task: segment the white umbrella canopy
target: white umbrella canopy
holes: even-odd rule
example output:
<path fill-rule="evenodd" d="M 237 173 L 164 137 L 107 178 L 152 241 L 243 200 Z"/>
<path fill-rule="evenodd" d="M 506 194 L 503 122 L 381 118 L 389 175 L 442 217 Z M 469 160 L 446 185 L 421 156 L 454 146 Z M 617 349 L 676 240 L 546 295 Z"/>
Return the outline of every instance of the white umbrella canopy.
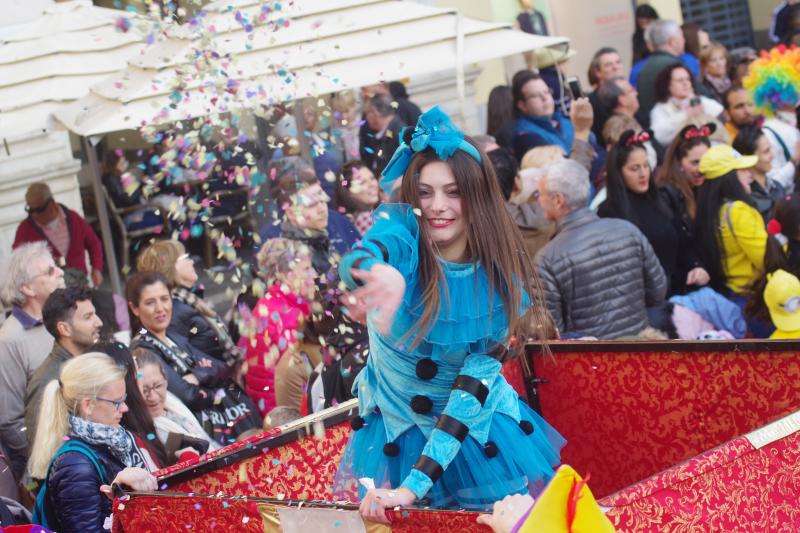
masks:
<path fill-rule="evenodd" d="M 116 10 L 94 7 L 89 0 L 74 0 L 50 5 L 36 20 L 17 26 L 11 33 L 4 36 L 0 49 L 0 132 L 6 136 L 51 128 L 51 114 L 53 110 L 67 102 L 76 100 L 86 95 L 92 85 L 125 67 L 126 60 L 140 52 L 144 46 L 144 38 L 135 27 L 125 33 L 116 28 L 116 21 L 126 13 Z"/>
<path fill-rule="evenodd" d="M 535 36 L 512 30 L 508 25 L 461 18 L 456 11 L 391 0 L 305 0 L 288 5 L 247 1 L 214 3 L 205 7 L 202 21 L 167 30 L 164 38 L 127 62 L 127 68 L 93 86 L 88 95 L 57 110 L 54 115 L 71 131 L 86 136 L 199 117 L 215 113 L 265 106 L 390 80 L 455 69 L 461 66 L 544 47 L 569 46 L 566 38 Z"/>

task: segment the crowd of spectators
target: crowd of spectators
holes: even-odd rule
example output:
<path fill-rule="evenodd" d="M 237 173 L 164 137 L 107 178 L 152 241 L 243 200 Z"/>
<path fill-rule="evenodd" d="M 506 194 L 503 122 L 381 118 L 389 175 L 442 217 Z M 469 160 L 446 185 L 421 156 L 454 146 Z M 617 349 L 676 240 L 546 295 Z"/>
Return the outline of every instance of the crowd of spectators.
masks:
<path fill-rule="evenodd" d="M 357 245 L 372 224 L 372 211 L 391 196 L 378 185 L 382 171 L 421 113 L 399 82 L 392 82 L 332 96 L 326 121 L 312 105 L 303 107 L 304 128 L 311 143 L 311 162 L 299 157 L 287 131 L 280 146 L 264 164 L 268 177 L 267 224 L 257 230 L 254 276 L 225 313 L 206 302 L 194 262 L 179 239 L 154 239 L 139 250 L 134 272 L 127 277 L 124 299 L 102 291 L 103 251 L 91 226 L 79 215 L 56 202 L 47 184 L 32 184 L 25 199 L 29 218 L 20 224 L 4 278 L 1 296 L 11 311 L 0 329 L 0 463 L 0 496 L 25 500 L 38 493 L 34 516 L 58 531 L 101 531 L 111 503 L 103 494 L 114 481 L 139 489 L 155 489 L 154 471 L 352 397 L 349 386 L 369 355 L 367 328 L 346 316 L 336 269 L 340 256 Z M 660 338 L 800 338 L 800 199 L 796 193 L 800 140 L 792 102 L 773 108 L 758 107 L 745 83 L 751 58 L 737 59 L 698 26 L 660 19 L 650 6 L 638 8 L 633 69 L 626 68 L 615 49 L 604 47 L 593 56 L 588 74 L 593 86 L 589 96 L 573 95 L 568 107 L 556 101 L 550 78 L 530 68 L 515 73 L 509 85 L 496 86 L 489 98 L 488 132 L 474 137 L 490 160 L 510 213 L 541 276 L 547 310 L 561 338 L 620 339 L 654 334 Z M 124 153 L 108 151 L 103 181 L 115 204 L 138 208 L 125 221 L 133 227 L 154 214 L 150 201 L 162 192 L 151 187 L 164 147 L 156 145 L 148 180 L 131 182 Z M 224 184 L 236 180 L 249 161 L 236 150 L 209 163 Z M 781 12 L 777 31 L 791 34 L 795 11 Z M 519 24 L 540 34 L 542 22 L 532 11 Z M 161 209 L 183 201 L 173 190 L 161 198 Z M 238 138 L 232 125 L 222 139 Z"/>

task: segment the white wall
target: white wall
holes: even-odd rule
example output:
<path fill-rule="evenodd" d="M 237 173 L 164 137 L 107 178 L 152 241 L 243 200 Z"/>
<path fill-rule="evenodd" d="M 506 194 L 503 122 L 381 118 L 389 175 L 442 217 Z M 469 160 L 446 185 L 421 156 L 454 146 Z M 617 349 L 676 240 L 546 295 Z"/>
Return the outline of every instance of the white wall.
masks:
<path fill-rule="evenodd" d="M 66 132 L 53 132 L 45 134 L 38 133 L 12 138 L 5 138 L 0 146 L 0 263 L 10 253 L 16 229 L 20 221 L 27 217 L 25 210 L 25 193 L 30 184 L 39 181 L 47 182 L 51 189 L 56 200 L 81 213 L 82 205 L 75 175 L 80 167 L 80 162 L 72 157 Z"/>
<path fill-rule="evenodd" d="M 0 39 L 5 33 L 13 31 L 15 25 L 31 21 L 48 6 L 54 3 L 53 0 L 0 0 L 0 13 L 3 13 L 0 17 Z"/>
<path fill-rule="evenodd" d="M 580 76 L 583 87 L 588 91 L 587 69 L 595 50 L 605 46 L 615 47 L 620 53 L 624 65 L 630 65 L 632 54 L 632 35 L 634 31 L 633 11 L 630 0 L 550 0 L 551 25 L 555 35 L 565 36 L 571 39 L 571 48 L 578 52 L 577 56 L 569 62 L 565 69 L 568 74 Z"/>

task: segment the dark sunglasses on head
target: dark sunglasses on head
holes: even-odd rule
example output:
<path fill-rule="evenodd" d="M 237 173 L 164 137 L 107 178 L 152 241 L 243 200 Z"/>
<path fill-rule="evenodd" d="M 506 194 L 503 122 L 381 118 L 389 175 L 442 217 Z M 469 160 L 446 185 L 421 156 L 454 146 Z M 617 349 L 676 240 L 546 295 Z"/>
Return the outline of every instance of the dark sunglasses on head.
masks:
<path fill-rule="evenodd" d="M 40 214 L 47 210 L 47 209 L 53 200 L 54 199 L 50 198 L 42 206 L 35 208 L 26 205 L 25 208 L 26 212 L 34 214 Z"/>

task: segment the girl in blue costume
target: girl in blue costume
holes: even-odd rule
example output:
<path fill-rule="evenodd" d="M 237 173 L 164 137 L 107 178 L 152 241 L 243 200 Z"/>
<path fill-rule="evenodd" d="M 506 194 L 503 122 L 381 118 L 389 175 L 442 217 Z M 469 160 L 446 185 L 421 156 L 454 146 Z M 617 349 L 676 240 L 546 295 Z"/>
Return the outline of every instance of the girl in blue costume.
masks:
<path fill-rule="evenodd" d="M 374 213 L 374 226 L 340 264 L 340 277 L 352 292 L 343 301 L 354 318 L 368 321 L 370 348 L 367 364 L 357 377 L 352 391 L 359 397 L 359 416 L 352 420 L 353 430 L 337 474 L 335 492 L 342 494 L 363 478 L 373 479 L 376 489 L 360 488 L 362 516 L 370 520 L 387 523 L 384 509 L 420 501 L 428 506 L 484 509 L 509 494 L 540 491 L 552 475 L 565 440 L 519 398 L 499 372 L 512 338 L 527 339 L 534 321 L 527 309 L 542 317 L 543 305 L 532 306 L 529 295 L 540 296 L 537 280 L 519 233 L 505 209 L 502 193 L 486 156 L 454 126 L 447 115 L 435 107 L 421 116 L 408 143 L 403 142 L 385 169 L 382 185 L 388 190 L 401 175 L 400 204 L 385 204 Z"/>

